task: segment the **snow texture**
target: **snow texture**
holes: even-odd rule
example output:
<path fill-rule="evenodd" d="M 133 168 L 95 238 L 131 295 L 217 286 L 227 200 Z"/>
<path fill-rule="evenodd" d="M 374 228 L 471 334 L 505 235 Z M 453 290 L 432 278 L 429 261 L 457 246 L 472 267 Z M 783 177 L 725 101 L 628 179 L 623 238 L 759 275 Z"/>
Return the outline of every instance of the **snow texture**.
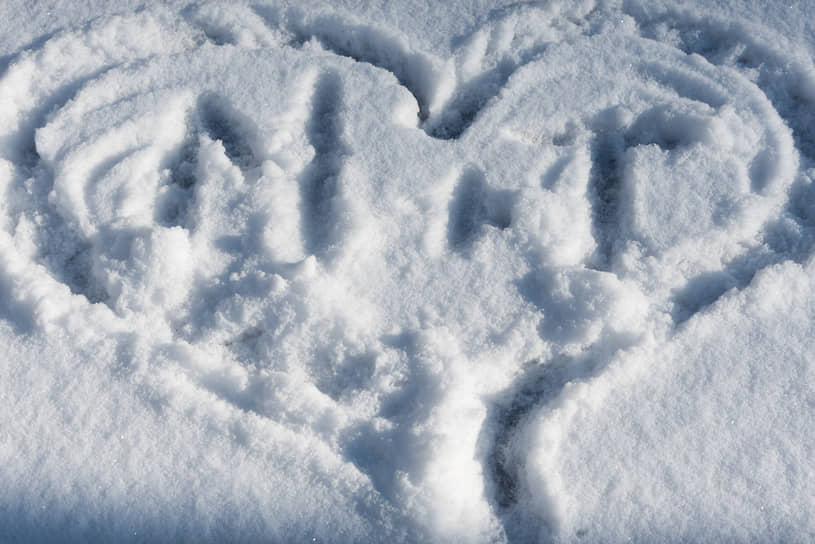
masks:
<path fill-rule="evenodd" d="M 0 541 L 528 542 L 813 541 L 815 533 L 815 191 L 815 74 L 811 0 L 792 6 L 735 0 L 712 9 L 702 2 L 597 1 L 402 3 L 313 2 L 84 4 L 7 2 L 0 51 L 0 285 Z"/>

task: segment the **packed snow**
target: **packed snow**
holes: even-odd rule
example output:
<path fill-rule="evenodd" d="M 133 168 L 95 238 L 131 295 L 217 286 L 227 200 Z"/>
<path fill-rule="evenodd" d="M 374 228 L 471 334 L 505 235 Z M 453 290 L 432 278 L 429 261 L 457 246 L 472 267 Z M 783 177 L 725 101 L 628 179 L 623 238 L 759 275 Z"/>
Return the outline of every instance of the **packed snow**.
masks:
<path fill-rule="evenodd" d="M 0 430 L 0 541 L 465 542 L 810 542 L 815 537 L 815 295 L 815 2 L 698 1 L 392 2 L 78 2 L 6 0 L 0 10 Z"/>

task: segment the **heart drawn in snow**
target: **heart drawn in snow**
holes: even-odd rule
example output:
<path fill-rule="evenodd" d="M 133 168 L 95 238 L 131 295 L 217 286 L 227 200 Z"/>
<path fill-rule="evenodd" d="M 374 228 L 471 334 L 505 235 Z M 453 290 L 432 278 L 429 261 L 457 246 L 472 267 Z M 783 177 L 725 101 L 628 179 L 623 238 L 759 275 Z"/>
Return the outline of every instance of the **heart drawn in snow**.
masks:
<path fill-rule="evenodd" d="M 749 42 L 713 23 L 674 14 L 658 18 L 632 13 L 614 19 L 602 11 L 518 6 L 501 10 L 456 43 L 448 60 L 415 49 L 399 32 L 354 21 L 345 16 L 204 5 L 176 14 L 160 11 L 103 19 L 82 30 L 59 34 L 13 60 L 0 83 L 0 94 L 10 103 L 0 124 L 3 186 L 14 204 L 3 219 L 3 271 L 19 288 L 19 305 L 32 327 L 57 327 L 78 335 L 119 335 L 130 348 L 133 373 L 155 390 L 171 396 L 176 383 L 192 383 L 226 404 L 316 435 L 369 475 L 376 490 L 394 500 L 429 481 L 433 461 L 421 450 L 400 451 L 400 437 L 424 429 L 431 417 L 460 414 L 458 435 L 428 434 L 427 444 L 442 448 L 451 440 L 475 446 L 486 411 L 479 397 L 505 388 L 513 399 L 494 413 L 499 428 L 484 462 L 500 509 L 517 501 L 518 480 L 501 448 L 532 408 L 553 398 L 566 382 L 602 372 L 603 361 L 571 365 L 610 337 L 621 346 L 647 326 L 669 332 L 730 288 L 750 281 L 728 275 L 728 264 L 747 256 L 762 228 L 782 210 L 806 146 L 795 140 L 796 129 L 813 115 L 802 98 L 800 111 L 779 111 L 761 85 L 784 67 L 782 57 L 761 41 Z M 531 392 L 519 369 L 527 361 L 560 360 L 543 391 Z M 799 67 L 772 89 L 777 93 L 801 94 L 809 70 Z M 391 464 L 384 470 L 364 451 L 373 443 Z M 462 470 L 483 470 L 463 447 Z M 718 36 L 717 47 L 703 47 L 705 36 Z M 435 501 L 457 491 L 439 488 Z"/>

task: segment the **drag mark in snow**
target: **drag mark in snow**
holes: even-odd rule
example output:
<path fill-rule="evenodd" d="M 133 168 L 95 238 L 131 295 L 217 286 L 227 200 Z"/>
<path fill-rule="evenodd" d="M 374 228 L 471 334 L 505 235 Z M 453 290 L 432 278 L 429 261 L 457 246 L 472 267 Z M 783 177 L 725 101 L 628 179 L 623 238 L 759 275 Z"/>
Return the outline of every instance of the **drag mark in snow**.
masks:
<path fill-rule="evenodd" d="M 460 251 L 465 249 L 473 242 L 483 225 L 488 225 L 502 230 L 508 228 L 511 223 L 511 211 L 513 199 L 513 193 L 509 191 L 493 190 L 488 186 L 483 172 L 472 165 L 465 169 L 455 189 L 449 207 L 448 234 L 448 244 L 455 250 Z"/>
<path fill-rule="evenodd" d="M 229 31 L 205 21 L 196 21 L 199 27 L 208 41 L 217 46 L 230 45 L 236 45 L 236 38 Z"/>
<path fill-rule="evenodd" d="M 592 268 L 608 272 L 613 269 L 615 253 L 620 242 L 620 204 L 621 176 L 619 161 L 625 150 L 625 144 L 622 134 L 612 128 L 600 131 L 596 134 L 592 148 L 592 167 L 589 186 L 591 192 L 593 227 L 597 247 Z"/>
<path fill-rule="evenodd" d="M 766 39 L 762 40 L 763 30 L 729 22 L 704 20 L 688 15 L 671 11 L 653 15 L 632 6 L 627 12 L 638 22 L 640 35 L 657 43 L 668 35 L 677 48 L 689 55 L 694 54 L 701 56 L 714 65 L 741 73 L 755 84 L 772 104 L 774 111 L 792 131 L 795 149 L 810 168 L 815 162 L 815 68 L 809 59 L 790 60 L 786 50 Z M 811 199 L 811 183 L 799 178 L 791 188 L 786 211 L 792 219 L 807 229 L 815 225 L 815 216 L 807 204 Z M 761 191 L 771 169 L 772 157 L 776 150 L 759 156 L 750 167 L 755 190 Z M 791 258 L 801 262 L 801 248 L 797 248 Z M 765 227 L 765 233 L 777 227 L 770 224 Z M 799 244 L 793 241 L 784 246 Z"/>
<path fill-rule="evenodd" d="M 207 92 L 199 96 L 196 105 L 188 115 L 185 138 L 177 148 L 169 152 L 167 157 L 169 176 L 165 187 L 156 204 L 155 218 L 158 223 L 167 227 L 181 226 L 190 228 L 190 210 L 194 207 L 195 187 L 198 182 L 199 170 L 200 137 L 204 134 L 214 141 L 220 142 L 228 159 L 249 179 L 256 178 L 261 161 L 254 149 L 257 128 L 252 121 L 232 106 L 227 99 L 212 92 Z"/>
<path fill-rule="evenodd" d="M 229 104 L 228 100 L 211 93 L 199 97 L 198 108 L 198 114 L 202 129 L 215 141 L 219 141 L 223 144 L 226 154 L 233 163 L 244 171 L 256 168 L 261 165 L 252 147 L 251 136 L 257 132 L 251 121 Z"/>
<path fill-rule="evenodd" d="M 208 42 L 218 47 L 227 46 L 243 47 L 252 49 L 264 47 L 281 47 L 285 41 L 285 37 L 268 26 L 266 21 L 260 16 L 259 11 L 263 8 L 253 9 L 247 6 L 235 5 L 225 6 L 214 1 L 202 4 L 191 4 L 180 12 L 181 16 L 193 27 L 199 29 Z"/>
<path fill-rule="evenodd" d="M 674 33 L 678 40 L 677 47 L 688 55 L 695 54 L 702 56 L 714 65 L 733 69 L 744 74 L 758 86 L 773 105 L 777 113 L 791 129 L 799 152 L 815 162 L 815 87 L 815 75 L 811 64 L 807 65 L 800 61 L 790 61 L 780 49 L 751 37 L 757 30 L 728 22 L 706 21 L 673 12 L 651 17 L 631 9 L 631 13 L 638 22 L 641 34 L 646 38 L 656 41 L 663 35 Z"/>
<path fill-rule="evenodd" d="M 712 306 L 730 291 L 740 291 L 750 285 L 756 274 L 769 267 L 791 260 L 800 264 L 806 260 L 809 251 L 785 251 L 762 245 L 747 252 L 743 255 L 730 261 L 720 270 L 700 274 L 691 278 L 680 288 L 675 290 L 672 297 L 673 311 L 672 315 L 675 327 L 679 327 L 699 313 Z"/>
<path fill-rule="evenodd" d="M 490 102 L 498 96 L 514 72 L 519 68 L 545 51 L 546 45 L 542 45 L 523 52 L 519 62 L 504 60 L 495 67 L 480 74 L 465 83 L 459 85 L 441 110 L 424 124 L 424 130 L 430 136 L 438 139 L 453 140 L 460 138 L 463 134 L 476 120 L 479 114 Z"/>
<path fill-rule="evenodd" d="M 168 183 L 164 194 L 157 200 L 155 218 L 156 222 L 166 227 L 187 227 L 189 220 L 189 214 L 194 198 L 194 188 L 197 182 L 197 176 L 196 172 L 199 148 L 199 134 L 191 118 L 187 123 L 187 135 L 180 146 L 169 158 L 169 174 Z"/>
<path fill-rule="evenodd" d="M 183 50 L 188 45 L 181 31 L 174 38 L 158 17 L 143 12 L 133 16 L 118 16 L 94 22 L 77 31 L 55 33 L 34 41 L 29 48 L 17 54 L 0 79 L 0 100 L 4 105 L 0 118 L 0 156 L 14 166 L 8 201 L 14 203 L 9 210 L 17 224 L 25 223 L 35 226 L 34 242 L 38 248 L 33 258 L 46 268 L 51 278 L 69 287 L 72 293 L 83 295 L 92 303 L 108 299 L 105 290 L 94 278 L 92 271 L 92 244 L 73 219 L 56 206 L 50 195 L 54 187 L 54 165 L 42 160 L 35 136 L 46 123 L 47 117 L 69 104 L 83 87 L 122 63 L 144 59 L 156 54 Z M 155 32 L 167 39 L 145 43 L 143 38 L 145 31 Z M 117 34 L 117 41 L 105 40 L 112 32 Z M 52 70 L 51 66 L 60 66 L 60 70 Z"/>
<path fill-rule="evenodd" d="M 459 74 L 458 81 L 450 96 L 441 109 L 424 123 L 423 128 L 433 138 L 452 140 L 460 138 L 492 102 L 500 99 L 500 95 L 512 76 L 525 65 L 538 59 L 552 44 L 566 42 L 594 34 L 597 28 L 589 22 L 598 14 L 598 8 L 585 6 L 564 9 L 565 13 L 554 16 L 543 6 L 535 2 L 527 2 L 493 10 L 487 22 L 470 34 L 456 39 L 460 44 L 455 53 L 468 57 L 468 64 L 478 60 L 479 67 L 472 74 L 469 68 Z M 568 9 L 575 9 L 576 13 L 568 13 Z M 509 44 L 523 44 L 514 48 Z"/>
<path fill-rule="evenodd" d="M 306 238 L 306 250 L 313 254 L 322 255 L 336 242 L 335 235 L 337 218 L 334 202 L 340 191 L 340 178 L 344 161 L 349 153 L 348 148 L 343 139 L 343 123 L 341 118 L 342 100 L 342 80 L 335 72 L 326 72 L 317 80 L 312 98 L 312 113 L 305 130 L 316 155 L 300 176 L 301 198 L 303 204 L 302 229 Z"/>
<path fill-rule="evenodd" d="M 522 461 L 516 458 L 511 448 L 511 440 L 517 429 L 522 426 L 527 416 L 534 410 L 543 407 L 557 397 L 565 385 L 574 378 L 573 371 L 568 367 L 571 361 L 564 359 L 545 363 L 534 362 L 530 364 L 531 368 L 517 378 L 513 384 L 492 407 L 488 420 L 493 424 L 485 426 L 485 430 L 492 430 L 492 436 L 488 441 L 492 446 L 486 457 L 486 469 L 492 480 L 493 494 L 498 510 L 505 510 L 515 505 L 519 500 L 522 492 L 519 472 L 522 470 Z"/>
<path fill-rule="evenodd" d="M 590 144 L 592 165 L 589 181 L 589 194 L 592 205 L 593 232 L 597 248 L 590 262 L 591 269 L 609 272 L 614 270 L 616 257 L 621 252 L 626 241 L 626 234 L 623 224 L 626 220 L 625 214 L 631 212 L 630 203 L 625 201 L 630 195 L 624 193 L 625 175 L 624 160 L 627 152 L 640 146 L 655 146 L 669 155 L 683 151 L 698 143 L 697 132 L 704 132 L 704 121 L 691 115 L 677 112 L 667 105 L 653 106 L 639 114 L 633 122 L 626 120 L 625 115 L 619 108 L 615 107 L 602 111 L 590 123 L 595 130 Z"/>
<path fill-rule="evenodd" d="M 747 245 L 753 236 L 768 236 L 767 223 L 779 212 L 796 175 L 799 151 L 811 141 L 811 113 L 796 116 L 795 103 L 800 103 L 805 73 L 767 88 L 770 78 L 759 74 L 754 82 L 719 66 L 717 48 L 700 47 L 697 51 L 706 58 L 676 56 L 676 62 L 667 62 L 661 55 L 672 55 L 664 44 L 654 45 L 657 61 L 651 63 L 638 42 L 635 73 L 642 79 L 632 87 L 635 107 L 628 104 L 613 105 L 582 121 L 592 135 L 584 137 L 591 155 L 589 193 L 596 250 L 586 266 L 625 277 L 630 271 L 619 257 L 631 240 L 647 257 L 665 258 L 687 259 L 696 271 L 667 291 L 674 323 L 677 327 L 733 289 L 746 287 L 758 271 L 786 258 L 765 246 L 739 254 L 721 265 L 716 252 L 740 239 Z M 524 499 L 524 457 L 513 442 L 529 415 L 545 409 L 570 381 L 592 379 L 601 373 L 606 365 L 577 361 L 567 357 L 556 357 L 553 362 L 525 373 L 508 391 L 506 399 L 496 402 L 484 430 L 492 435 L 484 440 L 493 445 L 485 457 L 485 470 L 497 513 L 503 520 L 508 540 L 522 542 L 537 539 L 538 531 L 525 532 L 535 521 L 521 518 L 524 508 L 513 508 Z M 724 130 L 725 141 L 732 137 L 738 145 L 722 147 L 721 153 L 741 170 L 739 184 L 727 185 L 731 178 L 713 180 L 725 188 L 721 195 L 709 190 L 710 185 L 676 174 L 689 160 L 708 165 L 722 157 L 709 154 L 720 142 L 719 130 Z M 741 122 L 762 135 L 754 149 L 740 150 Z M 757 59 L 755 54 L 736 56 L 753 72 L 760 66 L 779 77 L 783 70 L 766 68 L 770 63 Z M 693 212 L 708 206 L 709 218 L 700 213 L 696 222 L 685 222 L 674 210 L 684 206 Z M 589 349 L 598 353 L 614 344 L 614 339 L 602 338 Z M 675 176 L 673 188 L 657 184 L 665 173 Z M 733 204 L 739 197 L 750 206 L 743 211 L 733 211 Z M 556 309 L 549 301 L 540 308 L 545 314 Z M 711 243 L 695 243 L 696 231 Z M 699 175 L 715 175 L 715 168 L 708 168 Z M 612 84 L 630 84 L 634 77 L 623 83 L 611 76 Z M 546 59 L 557 67 L 564 58 Z M 648 171 L 659 161 L 665 169 Z M 780 118 L 792 128 L 792 140 Z M 566 88 L 580 88 L 579 82 L 571 82 Z M 748 216 L 753 213 L 761 215 L 759 222 Z M 798 85 L 796 95 L 787 85 Z M 743 53 L 751 48 L 735 47 Z M 556 81 L 550 86 L 560 91 Z"/>
<path fill-rule="evenodd" d="M 507 389 L 503 391 L 492 405 L 483 426 L 481 440 L 490 445 L 484 459 L 484 471 L 487 478 L 486 487 L 492 498 L 494 511 L 502 521 L 508 542 L 519 543 L 539 539 L 541 535 L 553 535 L 555 520 L 553 511 L 537 512 L 533 520 L 521 505 L 526 492 L 523 474 L 527 460 L 521 445 L 523 439 L 519 437 L 532 416 L 540 416 L 547 406 L 557 401 L 567 384 L 591 380 L 603 371 L 610 356 L 601 349 L 594 349 L 578 357 L 560 356 L 545 362 L 534 361 L 526 364 L 524 370 Z"/>
<path fill-rule="evenodd" d="M 283 18 L 278 11 L 265 6 L 254 6 L 254 11 L 265 19 L 271 29 L 280 29 L 293 35 L 290 46 L 301 47 L 312 39 L 332 53 L 372 65 L 391 73 L 403 87 L 413 95 L 418 105 L 420 126 L 430 136 L 437 139 L 456 140 L 473 124 L 482 110 L 499 95 L 513 73 L 542 54 L 551 42 L 544 40 L 516 51 L 507 51 L 501 60 L 485 67 L 477 74 L 457 83 L 450 90 L 446 80 L 453 77 L 439 60 L 422 52 L 414 51 L 406 41 L 396 34 L 371 26 L 353 23 L 336 16 L 324 16 L 309 18 L 297 10 L 290 10 Z M 593 28 L 580 18 L 565 18 L 555 23 L 570 29 L 566 33 L 571 38 L 582 35 L 591 35 Z M 533 4 L 524 4 L 519 11 L 510 10 L 478 31 L 489 29 L 493 34 L 500 33 L 500 25 L 523 16 L 521 12 Z M 492 36 L 492 40 L 507 41 L 507 36 Z"/>
<path fill-rule="evenodd" d="M 705 20 L 673 11 L 656 15 L 632 7 L 626 11 L 637 21 L 640 34 L 645 38 L 659 43 L 667 37 L 672 44 L 687 55 L 698 55 L 719 68 L 737 71 L 751 81 L 772 106 L 771 114 L 779 116 L 792 133 L 792 145 L 786 144 L 783 137 L 773 135 L 769 140 L 767 149 L 759 151 L 748 166 L 752 192 L 759 194 L 764 192 L 779 168 L 778 161 L 792 162 L 798 153 L 807 166 L 815 163 L 815 70 L 810 62 L 801 60 L 791 61 L 780 48 L 760 39 L 762 30 L 728 22 Z M 813 219 L 804 202 L 810 198 L 810 184 L 800 177 L 790 186 L 790 197 L 781 218 L 772 218 L 761 229 L 762 244 L 733 259 L 720 269 L 704 272 L 688 280 L 684 286 L 673 291 L 674 323 L 679 326 L 715 302 L 731 289 L 740 290 L 749 285 L 756 273 L 767 267 L 789 259 L 802 263 L 813 250 L 801 235 L 791 234 L 785 222 L 790 218 L 804 228 L 812 227 Z M 683 82 L 663 74 L 662 81 L 686 96 L 719 107 L 727 101 L 721 93 L 690 81 Z M 661 72 L 652 70 L 657 77 Z"/>
<path fill-rule="evenodd" d="M 355 61 L 369 64 L 392 73 L 399 83 L 415 97 L 419 108 L 419 121 L 428 117 L 436 81 L 440 76 L 440 64 L 428 55 L 413 51 L 402 37 L 368 25 L 353 23 L 335 15 L 325 15 L 314 18 L 309 18 L 298 10 L 290 10 L 286 15 L 287 24 L 284 30 L 295 36 L 292 45 L 301 46 L 312 39 L 328 51 Z M 255 11 L 268 22 L 271 28 L 277 28 L 280 24 L 280 13 L 266 6 L 254 6 Z"/>
<path fill-rule="evenodd" d="M 440 139 L 454 140 L 459 138 L 470 125 L 475 121 L 478 114 L 492 98 L 498 94 L 516 67 L 502 65 L 480 75 L 457 89 L 455 96 L 451 98 L 440 113 L 428 121 L 425 125 L 425 129 L 428 135 Z"/>

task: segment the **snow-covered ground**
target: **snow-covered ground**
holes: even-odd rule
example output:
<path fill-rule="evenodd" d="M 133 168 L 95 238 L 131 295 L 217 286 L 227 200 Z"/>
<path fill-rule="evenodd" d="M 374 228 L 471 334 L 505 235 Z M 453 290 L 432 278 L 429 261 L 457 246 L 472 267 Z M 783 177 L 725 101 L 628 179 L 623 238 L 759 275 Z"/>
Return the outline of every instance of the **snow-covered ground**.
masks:
<path fill-rule="evenodd" d="M 0 531 L 0 541 L 493 542 L 811 542 L 815 537 L 815 234 L 815 2 L 595 0 L 527 2 L 188 2 L 5 0 L 0 6 Z"/>

